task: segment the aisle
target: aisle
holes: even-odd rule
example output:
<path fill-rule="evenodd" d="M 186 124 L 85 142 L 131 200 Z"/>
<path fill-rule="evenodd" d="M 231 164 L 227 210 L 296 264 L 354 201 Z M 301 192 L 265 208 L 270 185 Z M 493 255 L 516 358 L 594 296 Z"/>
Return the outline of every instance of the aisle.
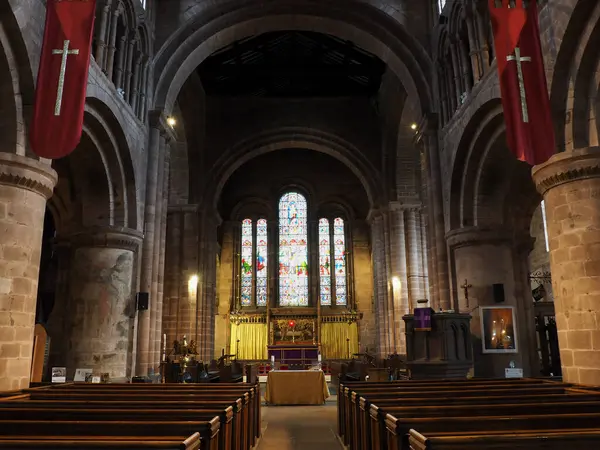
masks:
<path fill-rule="evenodd" d="M 270 407 L 262 406 L 262 420 L 263 434 L 257 450 L 337 450 L 342 448 L 335 433 L 337 425 L 336 420 L 337 415 L 336 402 L 329 400 L 325 406 L 314 406 Z"/>

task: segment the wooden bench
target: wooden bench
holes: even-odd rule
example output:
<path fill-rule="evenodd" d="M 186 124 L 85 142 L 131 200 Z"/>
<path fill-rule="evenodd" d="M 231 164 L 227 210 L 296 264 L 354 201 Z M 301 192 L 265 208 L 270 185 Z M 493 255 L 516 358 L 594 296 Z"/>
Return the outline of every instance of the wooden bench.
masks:
<path fill-rule="evenodd" d="M 550 431 L 558 429 L 582 429 L 597 430 L 600 423 L 600 413 L 590 413 L 586 414 L 550 414 L 511 416 L 481 416 L 430 418 L 397 418 L 390 414 L 386 415 L 387 445 L 383 445 L 378 448 L 390 450 L 406 450 L 410 449 L 408 435 L 410 430 L 413 429 L 424 435 L 428 433 L 443 433 L 447 435 L 455 435 L 460 432 L 470 433 L 489 434 L 489 430 L 506 432 L 521 431 Z"/>
<path fill-rule="evenodd" d="M 79 450 L 121 449 L 125 450 L 132 449 L 181 450 L 200 450 L 201 441 L 199 433 L 195 433 L 187 438 L 167 437 L 127 436 L 121 436 L 109 440 L 103 436 L 101 440 L 97 437 L 67 436 L 38 436 L 26 438 L 7 438 L 0 436 L 0 448 L 21 449 L 26 449 L 73 448 Z"/>
<path fill-rule="evenodd" d="M 600 429 L 593 430 L 579 429 L 540 431 L 535 432 L 530 430 L 498 434 L 486 432 L 484 434 L 460 433 L 448 435 L 442 435 L 435 433 L 424 435 L 412 429 L 409 432 L 409 442 L 410 450 L 456 450 L 494 448 L 509 448 L 513 450 L 528 450 L 542 448 L 546 450 L 563 450 L 571 446 L 577 449 L 600 447 Z"/>
<path fill-rule="evenodd" d="M 259 435 L 260 427 L 260 402 L 255 402 L 256 408 L 249 404 L 251 396 L 253 402 L 256 397 L 253 393 L 258 391 L 258 385 L 245 385 L 236 384 L 235 388 L 226 385 L 218 389 L 197 388 L 198 385 L 179 385 L 162 389 L 165 385 L 130 384 L 116 385 L 91 385 L 70 384 L 25 390 L 23 395 L 0 399 L 0 418 L 11 419 L 11 410 L 22 420 L 42 417 L 49 419 L 68 420 L 72 418 L 93 422 L 115 419 L 125 421 L 196 421 L 217 416 L 220 422 L 220 431 L 216 448 L 231 450 L 248 450 L 254 445 Z"/>
<path fill-rule="evenodd" d="M 58 437 L 62 440 L 72 436 L 102 437 L 96 440 L 110 440 L 103 437 L 117 437 L 148 436 L 144 439 L 152 440 L 163 439 L 172 437 L 190 436 L 196 433 L 200 434 L 200 450 L 218 450 L 219 418 L 215 417 L 208 421 L 171 422 L 159 421 L 95 421 L 86 422 L 59 420 L 48 421 L 30 420 L 0 420 L 0 441 L 30 440 L 32 435 L 48 437 Z"/>
<path fill-rule="evenodd" d="M 112 414 L 115 419 L 126 421 L 134 418 L 138 420 L 161 420 L 165 421 L 188 420 L 203 420 L 217 416 L 220 422 L 221 430 L 219 437 L 219 448 L 224 449 L 246 450 L 250 448 L 252 444 L 247 421 L 241 413 L 241 400 L 237 401 L 235 407 L 223 402 L 189 402 L 184 406 L 181 401 L 174 401 L 169 403 L 149 401 L 144 402 L 126 401 L 112 401 L 108 399 L 104 401 L 80 401 L 76 402 L 53 400 L 25 400 L 0 403 L 0 417 L 9 418 L 20 410 L 29 411 L 30 418 L 53 417 L 67 420 L 71 418 L 85 417 L 89 420 L 109 420 Z M 92 411 L 88 416 L 84 416 L 86 410 Z"/>

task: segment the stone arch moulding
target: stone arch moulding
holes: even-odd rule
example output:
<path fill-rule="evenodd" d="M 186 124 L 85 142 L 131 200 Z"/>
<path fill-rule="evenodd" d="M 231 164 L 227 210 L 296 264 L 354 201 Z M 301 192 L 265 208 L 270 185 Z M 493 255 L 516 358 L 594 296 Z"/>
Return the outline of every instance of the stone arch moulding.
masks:
<path fill-rule="evenodd" d="M 24 105 L 32 105 L 35 91 L 33 74 L 28 58 L 28 52 L 16 18 L 8 2 L 0 2 L 0 14 L 2 18 L 0 22 L 0 53 L 0 69 L 5 72 L 9 80 L 4 80 L 4 74 L 0 74 L 0 88 L 4 88 L 3 84 L 7 83 L 6 89 L 10 85 L 12 91 L 10 96 L 2 89 L 2 105 L 0 109 L 3 113 L 2 121 L 6 123 L 0 127 L 5 141 L 9 135 L 5 132 L 11 130 L 12 136 L 9 140 L 8 145 L 14 145 L 14 149 L 5 149 L 4 145 L 0 145 L 0 150 L 25 156 L 27 152 L 27 127 L 23 124 L 29 124 L 30 118 L 24 111 Z M 7 104 L 8 110 L 3 106 Z"/>
<path fill-rule="evenodd" d="M 318 2 L 290 0 L 266 0 L 259 6 L 231 4 L 193 15 L 188 10 L 188 16 L 194 17 L 177 30 L 158 52 L 154 62 L 157 84 L 155 89 L 154 104 L 157 109 L 164 109 L 166 114 L 170 114 L 183 84 L 198 65 L 212 53 L 235 41 L 260 33 L 284 30 L 297 30 L 321 32 L 351 41 L 365 50 L 374 54 L 384 61 L 402 82 L 411 100 L 420 107 L 421 115 L 433 111 L 430 81 L 433 66 L 425 49 L 407 31 L 400 23 L 372 6 L 357 3 L 351 8 L 331 2 Z"/>
<path fill-rule="evenodd" d="M 477 190 L 477 182 L 479 178 L 479 171 L 493 142 L 500 137 L 498 131 L 504 127 L 501 100 L 496 98 L 484 103 L 470 120 L 464 130 L 455 154 L 450 180 L 449 229 L 453 230 L 461 227 L 474 225 L 475 215 L 475 194 Z"/>
<path fill-rule="evenodd" d="M 597 108 L 593 103 L 598 101 L 599 89 L 596 79 L 598 70 L 600 70 L 600 59 L 597 53 L 597 44 L 600 37 L 600 3 L 591 1 L 579 1 L 572 11 L 566 6 L 555 14 L 561 14 L 561 20 L 567 24 L 556 59 L 550 85 L 550 98 L 556 137 L 556 145 L 559 152 L 598 144 L 598 136 L 590 127 L 594 125 L 599 129 Z"/>
<path fill-rule="evenodd" d="M 122 223 L 117 223 L 117 225 L 136 230 L 139 224 L 136 191 L 136 179 L 131 150 L 128 140 L 120 124 L 121 123 L 110 106 L 98 98 L 88 97 L 86 101 L 85 110 L 86 126 L 94 130 L 96 135 L 101 137 L 110 148 L 106 153 L 107 162 L 110 169 L 110 179 L 112 184 L 117 186 L 117 190 L 122 197 L 123 203 L 121 217 Z"/>
<path fill-rule="evenodd" d="M 211 170 L 211 177 L 205 185 L 208 193 L 203 197 L 212 202 L 211 206 L 216 209 L 221 192 L 226 182 L 235 171 L 245 163 L 258 156 L 274 151 L 293 148 L 312 150 L 330 155 L 344 164 L 355 174 L 365 189 L 371 206 L 377 205 L 384 197 L 381 188 L 377 182 L 380 178 L 376 170 L 362 155 L 360 151 L 336 136 L 324 133 L 318 133 L 313 130 L 309 131 L 295 128 L 285 128 L 276 130 L 256 136 L 239 143 L 228 150 L 215 164 Z"/>

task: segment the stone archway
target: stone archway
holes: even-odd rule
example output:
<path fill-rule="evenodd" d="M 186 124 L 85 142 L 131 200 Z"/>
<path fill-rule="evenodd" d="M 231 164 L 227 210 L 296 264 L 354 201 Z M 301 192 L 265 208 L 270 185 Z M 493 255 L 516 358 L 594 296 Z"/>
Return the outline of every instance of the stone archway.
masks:
<path fill-rule="evenodd" d="M 155 67 L 158 75 L 154 98 L 155 107 L 170 114 L 181 88 L 192 72 L 202 61 L 215 51 L 237 40 L 262 32 L 291 29 L 327 33 L 354 43 L 377 56 L 389 66 L 406 88 L 410 102 L 418 105 L 422 115 L 433 110 L 433 99 L 428 80 L 432 67 L 425 50 L 402 26 L 383 13 L 368 5 L 356 5 L 352 8 L 339 9 L 334 5 L 299 1 L 272 2 L 268 7 L 256 8 L 229 4 L 228 9 L 215 7 L 213 14 L 204 11 L 193 18 L 162 47 L 155 60 Z"/>

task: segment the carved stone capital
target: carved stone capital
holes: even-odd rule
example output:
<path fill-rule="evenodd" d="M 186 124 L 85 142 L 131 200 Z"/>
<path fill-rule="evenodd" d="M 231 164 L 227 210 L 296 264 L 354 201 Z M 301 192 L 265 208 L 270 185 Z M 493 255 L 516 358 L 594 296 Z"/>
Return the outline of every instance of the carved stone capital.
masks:
<path fill-rule="evenodd" d="M 501 244 L 510 243 L 512 239 L 512 233 L 508 230 L 501 228 L 469 227 L 465 227 L 453 230 L 452 230 L 446 234 L 446 238 L 448 246 L 453 249 L 464 247 L 488 244 Z"/>
<path fill-rule="evenodd" d="M 150 127 L 158 129 L 162 137 L 166 138 L 167 144 L 177 140 L 176 132 L 168 123 L 168 118 L 165 114 L 163 110 L 156 109 L 156 110 L 149 111 L 148 115 Z"/>
<path fill-rule="evenodd" d="M 559 153 L 554 155 L 546 162 L 532 168 L 532 175 L 538 192 L 543 195 L 549 190 L 560 185 L 587 179 L 600 177 L 600 147 L 590 147 Z"/>
<path fill-rule="evenodd" d="M 42 196 L 46 199 L 50 198 L 58 179 L 57 173 L 48 165 L 34 159 L 11 153 L 0 152 L 0 184 L 17 187 L 34 192 Z"/>
<path fill-rule="evenodd" d="M 399 201 L 389 202 L 389 211 L 413 211 L 417 212 L 421 211 L 422 207 L 422 203 L 418 202 L 409 202 Z"/>
<path fill-rule="evenodd" d="M 143 235 L 140 231 L 119 227 L 90 227 L 73 233 L 67 236 L 60 236 L 57 241 L 75 248 L 84 247 L 93 247 L 121 249 L 136 252 L 143 241 Z"/>

